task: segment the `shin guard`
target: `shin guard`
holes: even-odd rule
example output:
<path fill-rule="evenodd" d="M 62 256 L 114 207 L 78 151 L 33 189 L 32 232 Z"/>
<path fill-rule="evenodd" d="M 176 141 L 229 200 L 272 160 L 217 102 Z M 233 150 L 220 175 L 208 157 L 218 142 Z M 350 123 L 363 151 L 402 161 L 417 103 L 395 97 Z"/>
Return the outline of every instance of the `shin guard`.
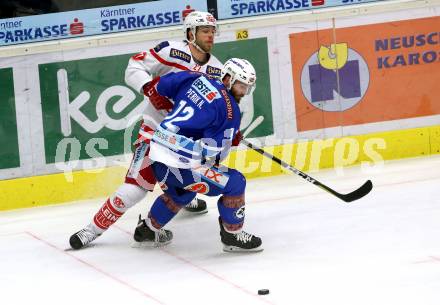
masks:
<path fill-rule="evenodd" d="M 163 194 L 156 199 L 148 215 L 148 220 L 152 227 L 157 230 L 161 229 L 164 226 L 178 213 L 183 206 L 175 202 L 171 196 L 166 194 Z"/>
<path fill-rule="evenodd" d="M 231 196 L 223 195 L 218 201 L 218 208 L 223 225 L 224 229 L 228 232 L 233 232 L 235 233 L 241 230 L 244 222 L 245 214 L 245 205 L 244 194 L 237 196 Z"/>

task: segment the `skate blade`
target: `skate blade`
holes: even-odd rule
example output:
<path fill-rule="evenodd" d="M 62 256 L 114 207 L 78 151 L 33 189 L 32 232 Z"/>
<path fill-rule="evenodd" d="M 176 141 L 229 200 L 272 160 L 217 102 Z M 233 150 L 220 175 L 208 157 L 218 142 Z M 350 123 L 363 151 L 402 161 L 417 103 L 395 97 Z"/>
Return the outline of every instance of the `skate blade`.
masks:
<path fill-rule="evenodd" d="M 165 246 L 171 243 L 171 241 L 160 243 L 159 243 L 152 241 L 147 241 L 141 242 L 133 241 L 131 245 L 132 248 L 160 248 Z"/>
<path fill-rule="evenodd" d="M 256 252 L 260 252 L 264 250 L 264 248 L 260 245 L 259 247 L 251 249 L 245 249 L 233 246 L 223 245 L 223 251 L 227 252 L 236 253 L 241 253 Z"/>
<path fill-rule="evenodd" d="M 200 211 L 192 211 L 185 209 L 183 209 L 187 214 L 192 215 L 200 215 L 208 213 L 208 210 L 207 209 Z"/>
<path fill-rule="evenodd" d="M 92 248 L 96 246 L 96 244 L 92 243 L 88 243 L 90 244 L 85 245 L 80 248 L 76 249 L 70 246 L 70 247 L 65 249 L 65 251 L 74 251 L 74 252 L 83 250 L 88 248 Z"/>

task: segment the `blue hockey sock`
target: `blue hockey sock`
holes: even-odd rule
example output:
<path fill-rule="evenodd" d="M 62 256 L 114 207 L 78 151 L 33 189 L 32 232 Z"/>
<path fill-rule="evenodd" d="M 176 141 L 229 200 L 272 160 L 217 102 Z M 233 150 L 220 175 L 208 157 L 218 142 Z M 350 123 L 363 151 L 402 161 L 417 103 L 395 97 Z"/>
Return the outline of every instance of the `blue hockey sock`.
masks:
<path fill-rule="evenodd" d="M 155 229 L 159 229 L 166 225 L 179 211 L 183 206 L 175 202 L 172 197 L 166 194 L 163 194 L 156 199 L 153 205 L 150 210 L 149 216 L 151 223 Z"/>
<path fill-rule="evenodd" d="M 244 222 L 245 214 L 245 208 L 244 195 L 236 196 L 231 196 L 223 195 L 218 201 L 218 208 L 225 230 L 231 232 L 235 232 L 241 230 Z"/>

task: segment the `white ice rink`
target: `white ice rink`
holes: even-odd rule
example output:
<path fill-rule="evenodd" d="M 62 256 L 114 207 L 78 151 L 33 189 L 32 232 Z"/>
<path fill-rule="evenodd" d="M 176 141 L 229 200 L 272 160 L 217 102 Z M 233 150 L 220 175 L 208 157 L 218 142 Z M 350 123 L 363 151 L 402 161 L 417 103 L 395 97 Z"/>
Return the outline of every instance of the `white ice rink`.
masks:
<path fill-rule="evenodd" d="M 347 204 L 293 175 L 248 181 L 245 230 L 262 237 L 265 251 L 252 254 L 234 254 L 222 252 L 220 242 L 215 199 L 209 199 L 209 214 L 190 217 L 182 212 L 167 226 L 174 231 L 174 243 L 163 249 L 131 248 L 132 234 L 140 211 L 144 216 L 154 196 L 130 209 L 119 222 L 94 242 L 94 246 L 77 251 L 67 250 L 69 236 L 89 222 L 103 200 L 83 202 L 0 213 L 0 305 L 25 304 L 63 305 L 94 304 L 116 305 L 159 304 L 220 304 L 375 305 L 440 305 L 440 156 L 391 162 L 372 172 L 367 172 L 359 167 L 344 170 L 343 177 L 332 170 L 310 174 L 319 180 L 341 192 L 351 191 L 370 178 L 374 184 L 373 191 L 363 199 Z M 270 295 L 259 296 L 256 291 L 262 288 L 270 289 Z"/>

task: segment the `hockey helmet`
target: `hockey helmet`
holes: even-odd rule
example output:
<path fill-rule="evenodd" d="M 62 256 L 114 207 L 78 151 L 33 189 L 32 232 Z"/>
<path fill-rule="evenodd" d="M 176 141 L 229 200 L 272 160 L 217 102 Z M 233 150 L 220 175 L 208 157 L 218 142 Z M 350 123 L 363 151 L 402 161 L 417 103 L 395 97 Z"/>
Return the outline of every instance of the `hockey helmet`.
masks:
<path fill-rule="evenodd" d="M 189 29 L 191 30 L 194 36 L 194 40 L 189 42 L 194 43 L 195 39 L 196 28 L 199 26 L 213 26 L 215 29 L 217 35 L 218 33 L 218 28 L 217 21 L 213 15 L 207 12 L 195 11 L 193 11 L 186 16 L 184 20 L 183 25 L 184 38 L 189 41 L 189 39 L 187 35 Z"/>
<path fill-rule="evenodd" d="M 246 95 L 251 94 L 255 90 L 256 84 L 256 73 L 254 68 L 250 62 L 244 59 L 234 58 L 230 58 L 232 59 L 227 60 L 222 69 L 221 74 L 222 81 L 226 75 L 230 75 L 231 77 L 229 85 L 227 89 L 230 90 L 235 82 L 237 80 L 244 84 L 248 86 L 247 90 Z"/>

